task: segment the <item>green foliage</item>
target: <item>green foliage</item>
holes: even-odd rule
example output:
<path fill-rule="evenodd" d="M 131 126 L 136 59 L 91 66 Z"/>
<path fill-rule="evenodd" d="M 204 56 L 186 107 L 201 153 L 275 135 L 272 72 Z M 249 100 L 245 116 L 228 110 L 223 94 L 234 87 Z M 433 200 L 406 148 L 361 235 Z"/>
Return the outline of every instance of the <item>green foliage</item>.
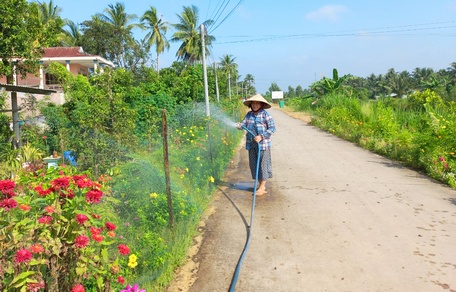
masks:
<path fill-rule="evenodd" d="M 1 278 L 0 287 L 1 291 L 24 291 L 45 288 L 50 291 L 71 291 L 76 284 L 95 288 L 91 291 L 105 291 L 109 287 L 119 289 L 123 286 L 117 283 L 119 274 L 126 276 L 128 270 L 126 256 L 130 253 L 129 249 L 115 233 L 116 225 L 109 220 L 113 217 L 110 214 L 112 203 L 108 195 L 104 177 L 94 182 L 85 175 L 75 174 L 71 168 L 44 168 L 34 165 L 30 166 L 20 173 L 17 181 L 6 180 L 0 181 L 0 247 L 2 252 L 0 259 L 0 274 Z"/>
<path fill-rule="evenodd" d="M 430 176 L 451 186 L 456 187 L 454 171 L 456 167 L 456 144 L 454 138 L 456 134 L 456 120 L 455 107 L 453 103 L 444 103 L 440 97 L 430 90 L 412 94 L 410 99 L 403 99 L 385 98 L 375 101 L 366 101 L 342 95 L 327 95 L 323 97 L 314 104 L 300 100 L 293 101 L 294 107 L 313 112 L 316 117 L 312 120 L 313 124 L 343 138 L 356 143 L 365 148 L 400 162 L 415 169 L 425 172 Z"/>

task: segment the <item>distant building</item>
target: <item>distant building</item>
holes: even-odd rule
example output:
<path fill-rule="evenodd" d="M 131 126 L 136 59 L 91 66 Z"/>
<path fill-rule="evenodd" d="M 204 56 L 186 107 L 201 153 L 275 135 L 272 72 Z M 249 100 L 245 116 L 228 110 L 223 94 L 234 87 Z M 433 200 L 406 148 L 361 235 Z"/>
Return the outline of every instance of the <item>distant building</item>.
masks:
<path fill-rule="evenodd" d="M 40 70 L 34 74 L 28 74 L 24 80 L 21 76 L 14 76 L 15 85 L 40 88 L 41 89 L 52 89 L 58 92 L 51 94 L 50 101 L 57 104 L 63 104 L 65 101 L 63 89 L 56 81 L 53 75 L 46 72 L 46 69 L 51 62 L 56 62 L 66 66 L 67 70 L 75 76 L 79 74 L 86 76 L 89 76 L 98 70 L 102 72 L 104 68 L 109 67 L 113 68 L 114 64 L 100 56 L 89 54 L 84 52 L 82 47 L 53 47 L 44 49 L 44 53 L 40 61 Z M 20 108 L 26 95 L 22 93 L 18 93 L 18 104 Z M 6 77 L 0 77 L 0 89 L 2 84 L 6 84 Z M 38 100 L 42 99 L 42 96 L 37 96 Z"/>

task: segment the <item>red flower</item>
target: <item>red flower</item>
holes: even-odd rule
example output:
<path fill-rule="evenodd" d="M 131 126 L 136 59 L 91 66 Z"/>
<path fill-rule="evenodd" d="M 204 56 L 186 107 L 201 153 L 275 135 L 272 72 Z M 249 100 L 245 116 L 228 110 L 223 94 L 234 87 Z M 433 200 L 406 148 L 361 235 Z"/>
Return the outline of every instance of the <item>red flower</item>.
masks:
<path fill-rule="evenodd" d="M 73 287 L 71 292 L 85 292 L 84 286 L 80 284 L 77 284 Z"/>
<path fill-rule="evenodd" d="M 2 191 L 3 195 L 7 198 L 11 198 L 16 196 L 16 194 L 13 189 L 9 189 L 11 190 L 4 190 Z"/>
<path fill-rule="evenodd" d="M 119 244 L 118 246 L 118 250 L 120 254 L 124 255 L 128 255 L 130 253 L 130 249 L 128 248 L 129 247 L 123 244 Z"/>
<path fill-rule="evenodd" d="M 13 209 L 17 207 L 17 203 L 14 199 L 8 198 L 0 201 L 0 208 L 4 208 L 6 212 L 7 211 L 10 209 Z"/>
<path fill-rule="evenodd" d="M 76 219 L 75 219 L 78 224 L 83 225 L 84 225 L 84 224 L 88 219 L 88 217 L 86 215 L 82 214 L 77 214 L 76 217 Z"/>
<path fill-rule="evenodd" d="M 14 259 L 16 263 L 29 262 L 32 258 L 32 252 L 26 249 L 21 249 L 16 252 Z"/>
<path fill-rule="evenodd" d="M 66 193 L 64 192 L 60 192 L 60 197 L 69 199 L 73 199 L 75 196 L 74 191 L 70 189 L 69 189 L 65 191 L 67 192 Z"/>
<path fill-rule="evenodd" d="M 101 215 L 97 214 L 92 214 L 92 216 L 91 214 L 92 218 L 97 219 L 101 219 Z"/>
<path fill-rule="evenodd" d="M 106 222 L 105 225 L 105 226 L 109 231 L 113 231 L 117 229 L 116 228 L 115 224 L 114 224 L 110 222 Z"/>
<path fill-rule="evenodd" d="M 52 217 L 48 216 L 43 216 L 39 218 L 38 217 L 38 222 L 42 224 L 50 224 L 52 220 Z"/>
<path fill-rule="evenodd" d="M 87 246 L 89 242 L 89 238 L 87 236 L 83 235 L 80 235 L 76 237 L 74 242 L 77 248 L 83 248 Z"/>
<path fill-rule="evenodd" d="M 38 192 L 38 196 L 44 197 L 51 193 L 52 189 L 48 189 L 44 190 L 41 185 L 38 186 L 33 189 L 37 192 Z"/>
<path fill-rule="evenodd" d="M 93 186 L 93 181 L 89 180 L 91 179 L 84 178 L 79 179 L 75 180 L 75 182 L 79 189 L 80 188 L 88 188 Z"/>
<path fill-rule="evenodd" d="M 50 214 L 50 215 L 54 213 L 55 209 L 53 206 L 47 206 L 43 209 L 49 214 Z"/>
<path fill-rule="evenodd" d="M 90 229 L 90 231 L 92 235 L 95 234 L 100 234 L 102 230 L 102 228 L 98 228 L 91 226 Z"/>
<path fill-rule="evenodd" d="M 50 184 L 53 186 L 55 190 L 65 189 L 69 186 L 69 182 L 70 178 L 68 177 L 60 177 L 51 181 Z"/>
<path fill-rule="evenodd" d="M 43 135 L 42 137 L 43 139 L 47 139 L 47 136 Z"/>
<path fill-rule="evenodd" d="M 85 198 L 86 196 L 86 201 L 87 203 L 91 203 L 98 204 L 100 201 L 102 196 L 102 192 L 101 191 L 96 189 L 92 189 L 87 192 Z"/>
<path fill-rule="evenodd" d="M 1 180 L 0 183 L 0 192 L 2 192 L 12 190 L 15 188 L 15 182 L 10 180 Z"/>
<path fill-rule="evenodd" d="M 44 249 L 42 245 L 38 244 L 35 244 L 30 247 L 30 251 L 33 253 L 40 253 L 44 252 Z"/>
<path fill-rule="evenodd" d="M 118 283 L 119 283 L 123 285 L 125 282 L 125 281 L 124 277 L 120 276 L 119 275 L 117 279 Z"/>

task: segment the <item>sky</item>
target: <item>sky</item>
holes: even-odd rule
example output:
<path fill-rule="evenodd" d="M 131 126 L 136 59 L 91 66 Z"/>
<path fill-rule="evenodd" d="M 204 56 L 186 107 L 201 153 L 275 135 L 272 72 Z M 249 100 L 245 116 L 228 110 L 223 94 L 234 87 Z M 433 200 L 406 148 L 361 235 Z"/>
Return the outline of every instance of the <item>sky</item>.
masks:
<path fill-rule="evenodd" d="M 53 0 L 53 3 L 61 8 L 61 17 L 80 23 L 105 10 L 109 4 L 120 2 L 125 4 L 126 12 L 141 17 L 152 5 L 166 22 L 177 23 L 184 6 L 196 6 L 199 11 L 199 24 L 208 19 L 214 20 L 215 24 L 207 30 L 216 39 L 207 58 L 208 66 L 221 60 L 224 55 L 231 55 L 237 65 L 242 80 L 248 73 L 254 76 L 257 93 L 266 93 L 273 82 L 286 92 L 289 86 L 296 88 L 299 84 L 304 90 L 323 77 L 331 78 L 333 69 L 337 69 L 340 76 L 349 74 L 361 77 L 384 74 L 392 68 L 397 72 L 407 71 L 412 73 L 415 68 L 431 68 L 436 71 L 449 68 L 456 59 L 456 0 L 335 0 L 331 1 L 275 0 L 159 0 L 155 1 L 137 0 L 112 1 L 106 0 Z M 168 67 L 175 61 L 179 43 L 171 43 L 171 47 L 160 56 L 160 68 Z M 138 29 L 133 31 L 136 39 L 141 39 L 146 34 Z M 168 41 L 174 32 L 171 28 L 167 35 Z"/>

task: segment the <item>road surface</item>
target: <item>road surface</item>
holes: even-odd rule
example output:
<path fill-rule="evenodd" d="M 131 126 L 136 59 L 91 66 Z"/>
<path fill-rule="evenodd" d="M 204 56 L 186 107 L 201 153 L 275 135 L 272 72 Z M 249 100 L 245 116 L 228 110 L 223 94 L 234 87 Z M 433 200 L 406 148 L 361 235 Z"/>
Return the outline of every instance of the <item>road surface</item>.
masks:
<path fill-rule="evenodd" d="M 273 136 L 272 156 L 274 175 L 267 183 L 268 195 L 256 198 L 250 245 L 241 266 L 234 290 L 239 292 L 289 291 L 426 291 L 456 291 L 456 192 L 416 172 L 318 129 L 299 119 L 291 117 L 282 110 L 275 107 L 270 110 L 278 129 Z M 178 270 L 168 291 L 210 292 L 229 291 L 236 265 L 246 243 L 247 227 L 250 223 L 253 183 L 248 174 L 247 152 L 242 146 L 201 222 L 195 244 L 189 252 L 188 262 Z"/>

